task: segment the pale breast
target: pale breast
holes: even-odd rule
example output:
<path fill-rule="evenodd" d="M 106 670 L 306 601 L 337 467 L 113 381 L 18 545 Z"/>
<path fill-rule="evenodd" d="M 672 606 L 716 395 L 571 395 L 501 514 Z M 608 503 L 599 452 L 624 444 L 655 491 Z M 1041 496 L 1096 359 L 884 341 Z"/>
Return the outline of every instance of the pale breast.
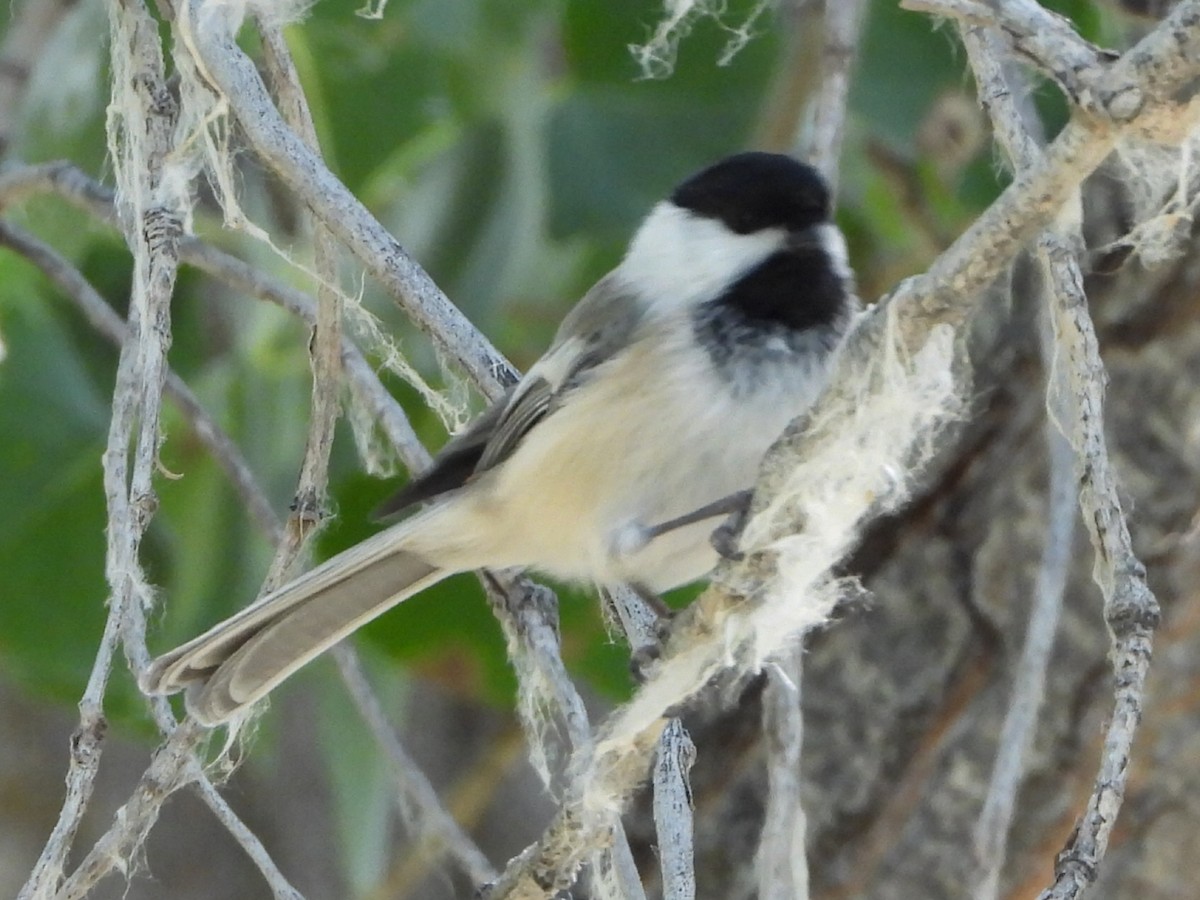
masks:
<path fill-rule="evenodd" d="M 752 486 L 763 454 L 788 423 L 812 403 L 824 377 L 824 367 L 804 369 L 778 362 L 779 371 L 763 373 L 753 391 L 741 389 L 717 372 L 678 322 L 662 322 L 655 331 L 606 364 L 559 409 L 538 424 L 502 466 L 484 476 L 489 482 L 473 504 L 476 515 L 491 520 L 497 544 L 487 550 L 490 565 L 530 565 L 567 579 L 605 583 L 629 580 L 659 591 L 703 577 L 717 561 L 707 539 L 719 520 L 711 520 L 661 537 L 633 553 L 616 552 L 630 526 L 653 526 Z M 659 363 L 665 355 L 673 361 L 665 370 Z"/>

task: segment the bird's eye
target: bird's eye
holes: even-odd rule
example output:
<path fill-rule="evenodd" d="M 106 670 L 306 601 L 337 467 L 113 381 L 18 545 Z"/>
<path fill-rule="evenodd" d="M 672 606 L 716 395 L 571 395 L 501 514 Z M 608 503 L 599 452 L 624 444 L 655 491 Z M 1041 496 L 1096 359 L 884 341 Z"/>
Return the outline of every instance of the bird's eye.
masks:
<path fill-rule="evenodd" d="M 737 215 L 731 223 L 733 230 L 739 234 L 749 234 L 758 230 L 762 227 L 759 217 L 749 212 L 744 212 Z"/>

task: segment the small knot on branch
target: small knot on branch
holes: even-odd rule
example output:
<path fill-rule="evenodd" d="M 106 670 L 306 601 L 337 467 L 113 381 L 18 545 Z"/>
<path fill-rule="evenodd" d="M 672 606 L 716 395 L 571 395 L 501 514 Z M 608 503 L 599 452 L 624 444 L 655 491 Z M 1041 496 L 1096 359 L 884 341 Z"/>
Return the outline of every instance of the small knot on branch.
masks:
<path fill-rule="evenodd" d="M 1102 106 L 1108 118 L 1118 124 L 1123 124 L 1131 121 L 1140 114 L 1145 104 L 1145 95 L 1140 87 L 1129 83 L 1106 97 L 1102 102 Z"/>
<path fill-rule="evenodd" d="M 1112 600 L 1106 611 L 1106 621 L 1114 635 L 1120 638 L 1151 634 L 1161 622 L 1161 611 L 1158 601 L 1146 583 L 1144 567 L 1135 560 L 1125 567 L 1126 571 L 1120 572 Z"/>
<path fill-rule="evenodd" d="M 157 205 L 147 209 L 143 215 L 142 233 L 148 249 L 153 256 L 164 252 L 174 257 L 174 248 L 183 232 L 183 219 L 176 210 L 161 205 Z"/>

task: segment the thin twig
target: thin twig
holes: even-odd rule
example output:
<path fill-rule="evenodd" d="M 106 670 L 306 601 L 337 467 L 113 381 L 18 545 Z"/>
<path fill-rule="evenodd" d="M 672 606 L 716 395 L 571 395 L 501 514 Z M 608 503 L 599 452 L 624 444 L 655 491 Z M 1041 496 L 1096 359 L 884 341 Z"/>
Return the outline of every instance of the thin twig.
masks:
<path fill-rule="evenodd" d="M 169 369 L 163 389 L 180 411 L 188 426 L 225 472 L 233 487 L 254 520 L 269 538 L 276 541 L 282 533 L 280 523 L 268 499 L 259 487 L 247 462 L 237 445 L 203 407 L 184 381 Z M 131 339 L 129 327 L 73 265 L 50 246 L 11 223 L 0 221 L 0 243 L 21 254 L 41 270 L 79 310 L 95 329 L 119 348 Z"/>
<path fill-rule="evenodd" d="M 128 862 L 142 845 L 166 798 L 195 775 L 194 745 L 198 736 L 195 727 L 186 724 L 180 726 L 155 752 L 151 763 L 127 802 L 117 813 L 111 826 L 92 847 L 75 870 L 56 892 L 30 896 L 53 896 L 60 900 L 77 900 L 86 896 L 94 886 L 116 868 L 124 869 Z"/>
<path fill-rule="evenodd" d="M 1086 300 L 1077 254 L 1082 245 L 1077 230 L 1065 236 L 1052 228 L 1039 239 L 1038 252 L 1048 287 L 1054 338 L 1047 400 L 1053 425 L 1063 430 L 1061 437 L 1051 440 L 1051 518 L 1036 604 L 993 779 L 977 831 L 981 865 L 978 897 L 995 897 L 1012 803 L 1043 691 L 1046 667 L 1065 582 L 1072 519 L 1063 507 L 1070 488 L 1062 471 L 1064 457 L 1071 456 L 1081 487 L 1079 501 L 1096 550 L 1094 576 L 1104 595 L 1105 617 L 1112 633 L 1114 666 L 1117 676 L 1114 713 L 1108 728 L 1096 786 L 1070 844 L 1057 861 L 1055 884 L 1042 895 L 1045 899 L 1075 897 L 1094 881 L 1123 799 L 1131 745 L 1141 713 L 1144 681 L 1149 663 L 1152 632 L 1159 619 L 1158 603 L 1146 584 L 1144 566 L 1136 559 L 1111 472 L 1103 426 L 1103 388 L 1106 378 Z M 1021 118 L 1004 90 L 989 87 L 990 110 L 1005 148 L 1016 165 L 1031 166 L 1037 161 L 1036 139 L 1023 134 Z M 989 86 L 1004 78 L 984 36 L 973 35 L 967 43 L 979 79 Z"/>
<path fill-rule="evenodd" d="M 518 712 L 529 742 L 532 764 L 552 794 L 563 799 L 574 787 L 576 774 L 573 767 L 577 760 L 589 758 L 594 743 L 586 709 L 562 661 L 556 596 L 548 588 L 505 572 L 484 572 L 480 575 L 494 612 L 502 628 L 518 680 Z M 638 900 L 644 896 L 629 844 L 618 816 L 609 816 L 604 831 L 588 849 L 598 877 L 615 879 L 624 898 Z"/>
<path fill-rule="evenodd" d="M 1012 694 L 997 744 L 997 751 L 988 791 L 975 826 L 973 838 L 978 865 L 973 894 L 974 900 L 991 900 L 999 895 L 999 879 L 1006 857 L 1008 838 L 1016 807 L 1017 794 L 1024 778 L 1035 733 L 1038 714 L 1044 702 L 1046 679 L 1070 568 L 1077 510 L 1075 456 L 1071 445 L 1052 422 L 1046 423 L 1049 477 L 1044 545 L 1033 594 L 1033 601 L 1020 658 L 1016 663 Z M 1049 370 L 1050 355 L 1044 356 Z"/>
<path fill-rule="evenodd" d="M 156 751 L 150 765 L 126 803 L 117 813 L 108 831 L 98 839 L 75 871 L 54 896 L 59 900 L 76 900 L 87 896 L 95 885 L 115 868 L 127 869 L 128 861 L 135 857 L 156 821 L 162 805 L 175 790 L 190 782 L 195 782 L 201 796 L 263 874 L 276 900 L 303 900 L 302 896 L 281 873 L 257 837 L 237 816 L 202 773 L 194 749 L 204 734 L 194 723 L 186 722 L 179 726 Z"/>
<path fill-rule="evenodd" d="M 104 223 L 117 226 L 112 191 L 89 177 L 73 164 L 66 161 L 7 167 L 0 174 L 0 208 L 37 193 L 52 192 Z M 299 317 L 312 328 L 316 322 L 316 303 L 309 295 L 208 244 L 199 238 L 185 235 L 180 242 L 180 259 L 237 291 L 272 303 Z M 403 462 L 412 471 L 421 471 L 428 463 L 428 454 L 416 436 L 402 408 L 381 383 L 362 353 L 349 338 L 342 338 L 342 362 L 357 402 L 365 406 L 372 419 L 377 422 Z"/>
<path fill-rule="evenodd" d="M 763 695 L 763 730 L 767 756 L 768 797 L 757 856 L 758 896 L 761 900 L 803 900 L 809 896 L 809 882 L 806 852 L 806 818 L 801 799 L 801 756 L 803 745 L 803 718 L 801 712 L 802 653 L 798 647 L 767 668 L 767 683 Z"/>
<path fill-rule="evenodd" d="M 310 429 L 291 520 L 303 529 L 305 523 L 321 517 L 325 498 L 328 464 L 337 416 L 343 342 L 341 297 L 336 288 L 336 248 L 329 230 L 319 222 L 313 222 L 316 269 L 318 279 L 316 320 L 310 350 L 313 374 L 313 393 Z M 423 846 L 447 853 L 476 884 L 492 879 L 496 871 L 443 807 L 432 787 L 405 751 L 394 733 L 351 645 L 344 643 L 335 647 L 333 653 L 340 675 L 372 735 L 390 764 L 400 810 L 409 828 Z M 285 122 L 297 133 L 312 152 L 319 155 L 315 127 L 290 54 L 280 29 L 257 15 L 257 23 L 263 38 L 268 80 L 278 100 Z"/>
<path fill-rule="evenodd" d="M 483 853 L 444 808 L 434 789 L 396 737 L 384 711 L 365 674 L 358 658 L 344 642 L 333 647 L 332 654 L 350 696 L 376 742 L 384 751 L 389 767 L 401 816 L 407 828 L 416 835 L 427 850 L 438 855 L 446 853 L 476 885 L 493 880 L 497 873 Z"/>
<path fill-rule="evenodd" d="M 67 801 L 21 897 L 48 896 L 62 876 L 73 839 L 97 774 L 106 724 L 103 712 L 104 693 L 119 640 L 136 640 L 136 626 L 151 598 L 137 559 L 138 546 L 155 504 L 152 481 L 157 460 L 159 400 L 166 371 L 165 357 L 169 323 L 169 303 L 176 270 L 178 236 L 183 232 L 179 197 L 160 190 L 163 160 L 169 149 L 175 106 L 165 87 L 162 56 L 157 40 L 146 39 L 156 28 L 141 6 L 114 4 L 109 6 L 113 70 L 121 73 L 122 85 L 110 109 L 109 129 L 114 165 L 128 204 L 126 239 L 136 259 L 128 322 L 135 338 L 123 344 L 118 369 L 108 441 L 103 457 L 104 487 L 108 508 L 106 575 L 111 590 L 104 633 L 80 705 L 81 724 L 72 739 L 73 751 L 67 777 Z M 140 423 L 132 467 L 128 455 Z"/>
<path fill-rule="evenodd" d="M 973 838 L 978 867 L 974 877 L 973 896 L 978 900 L 992 900 L 997 897 L 1017 795 L 1027 767 L 1038 715 L 1044 700 L 1046 678 L 1069 571 L 1076 516 L 1075 465 L 1074 451 L 1051 417 L 1046 424 L 1049 475 L 1045 542 L 1022 652 L 1016 666 L 1011 700 L 1004 719 L 988 791 L 975 826 Z M 990 116 L 996 137 L 1014 167 L 1031 166 L 1041 153 L 1042 134 L 1040 122 L 1023 113 L 1015 98 L 1024 86 L 1010 66 L 1005 66 L 1003 44 L 988 30 L 972 26 L 961 29 L 981 103 Z M 1054 346 L 1048 317 L 1039 316 L 1042 355 L 1047 373 L 1053 372 Z M 1066 373 L 1056 370 L 1060 381 Z M 1066 386 L 1061 384 L 1056 389 L 1060 394 Z"/>
<path fill-rule="evenodd" d="M 826 0 L 823 19 L 824 25 L 821 59 L 821 83 L 813 101 L 809 127 L 798 143 L 798 155 L 807 160 L 819 170 L 830 185 L 832 194 L 836 192 L 851 73 L 856 57 L 860 34 L 866 12 L 863 0 Z"/>
<path fill-rule="evenodd" d="M 658 841 L 664 900 L 692 900 L 696 895 L 696 879 L 693 856 L 693 814 L 689 772 L 695 760 L 695 747 L 679 719 L 673 718 L 667 723 L 660 738 L 653 778 L 655 788 L 653 802 L 655 828 Z"/>
<path fill-rule="evenodd" d="M 1040 895 L 1040 900 L 1067 900 L 1079 897 L 1095 881 L 1124 797 L 1133 739 L 1142 713 L 1145 680 L 1149 666 L 1153 632 L 1160 619 L 1159 604 L 1147 585 L 1144 567 L 1136 557 L 1110 465 L 1103 425 L 1103 388 L 1105 376 L 1072 242 L 1048 232 L 1038 243 L 1039 257 L 1053 286 L 1051 317 L 1069 391 L 1057 400 L 1074 415 L 1061 425 L 1075 449 L 1081 508 L 1095 551 L 1093 576 L 1104 597 L 1104 616 L 1112 637 L 1111 659 L 1115 675 L 1113 712 L 1106 731 L 1100 765 L 1090 799 L 1070 842 L 1057 859 L 1055 883 Z"/>
<path fill-rule="evenodd" d="M 250 859 L 263 875 L 276 900 L 303 900 L 303 895 L 290 884 L 258 837 L 237 815 L 209 779 L 198 776 L 193 782 L 194 788 L 216 817 L 248 855 Z"/>
<path fill-rule="evenodd" d="M 261 589 L 265 593 L 281 585 L 307 540 L 313 535 L 324 518 L 327 504 L 328 468 L 340 406 L 342 326 L 342 306 L 340 294 L 337 289 L 336 250 L 332 237 L 325 226 L 313 220 L 312 225 L 317 291 L 316 321 L 309 347 L 312 382 L 309 427 L 294 499 L 283 539 L 277 546 L 275 555 Z M 296 70 L 280 27 L 255 15 L 262 42 L 266 78 L 278 102 L 283 120 L 319 160 L 320 152 L 310 110 L 300 87 Z M 301 217 L 307 219 L 312 217 L 305 207 Z"/>
<path fill-rule="evenodd" d="M 1104 104 L 1094 92 L 1094 87 L 1113 57 L 1081 37 L 1069 20 L 1046 9 L 1034 0 L 1000 0 L 987 4 L 973 0 L 901 0 L 902 8 L 955 19 L 961 24 L 992 28 L 1010 47 L 1055 81 L 1076 107 L 1090 114 L 1108 115 Z"/>
<path fill-rule="evenodd" d="M 349 337 L 342 337 L 342 361 L 352 391 L 380 426 L 397 454 L 411 472 L 422 471 L 429 464 L 429 455 L 414 431 L 402 407 L 386 389 L 363 354 Z M 196 239 L 186 239 L 182 246 L 182 257 L 184 261 L 234 289 L 275 304 L 298 316 L 311 326 L 316 324 L 316 305 L 311 297 L 279 280 L 266 275 L 243 261 Z"/>
<path fill-rule="evenodd" d="M 671 718 L 662 732 L 656 752 L 656 763 L 651 774 L 656 838 L 665 897 L 692 897 L 695 891 L 694 811 L 691 805 L 688 775 L 695 758 L 695 747 L 679 719 Z M 603 600 L 630 648 L 634 660 L 651 657 L 660 644 L 661 615 L 637 592 L 626 584 L 602 590 Z M 634 873 L 618 896 L 632 898 L 645 896 L 621 830 L 619 818 L 614 818 L 614 829 L 622 839 L 614 850 L 629 857 L 629 869 Z M 654 663 L 650 659 L 641 675 L 648 675 Z M 595 868 L 607 868 L 603 862 L 594 863 Z"/>
<path fill-rule="evenodd" d="M 182 4 L 178 28 L 199 69 L 226 102 L 258 155 L 385 287 L 411 319 L 478 384 L 489 398 L 497 399 L 512 380 L 512 370 L 502 356 L 463 315 L 401 246 L 285 123 L 272 103 L 254 64 L 237 45 L 226 12 L 217 4 L 188 0 Z"/>

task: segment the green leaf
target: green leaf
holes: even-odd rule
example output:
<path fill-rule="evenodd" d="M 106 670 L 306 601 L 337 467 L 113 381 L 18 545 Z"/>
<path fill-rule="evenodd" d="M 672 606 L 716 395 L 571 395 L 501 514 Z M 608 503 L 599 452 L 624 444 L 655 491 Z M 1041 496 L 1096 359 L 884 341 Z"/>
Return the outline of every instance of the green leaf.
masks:
<path fill-rule="evenodd" d="M 106 516 L 99 462 L 105 441 L 108 406 L 80 363 L 77 350 L 56 316 L 49 309 L 25 266 L 7 255 L 0 257 L 0 328 L 7 353 L 0 367 L 0 480 L 0 633 L 0 664 L 26 688 L 65 700 L 77 700 L 86 681 L 106 619 L 104 561 Z"/>

